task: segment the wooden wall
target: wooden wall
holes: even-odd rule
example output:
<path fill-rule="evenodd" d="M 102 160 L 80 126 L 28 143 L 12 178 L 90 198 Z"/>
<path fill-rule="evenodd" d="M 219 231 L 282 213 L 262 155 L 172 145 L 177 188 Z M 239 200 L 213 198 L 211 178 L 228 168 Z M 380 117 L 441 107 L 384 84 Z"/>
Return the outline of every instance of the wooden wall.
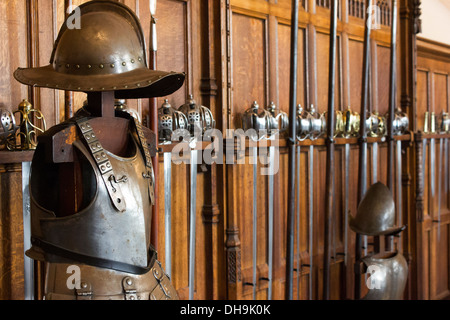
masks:
<path fill-rule="evenodd" d="M 419 261 L 421 261 L 419 271 L 422 276 L 418 284 L 421 289 L 419 297 L 425 299 L 439 299 L 449 295 L 450 285 L 449 272 L 450 268 L 449 259 L 450 246 L 449 229 L 450 206 L 448 192 L 449 188 L 448 149 L 448 135 L 443 134 L 429 135 L 419 135 L 421 143 L 419 150 L 423 159 L 423 187 L 421 201 L 421 208 L 417 232 Z M 423 39 L 418 39 L 417 75 L 417 110 L 416 114 L 419 132 L 424 130 L 424 120 L 425 112 L 435 112 L 437 116 L 443 112 L 449 112 L 449 90 L 450 58 L 449 60 L 450 46 Z M 434 137 L 436 146 L 434 151 L 435 163 L 434 169 L 432 163 L 432 154 L 431 141 Z"/>
<path fill-rule="evenodd" d="M 189 93 L 200 103 L 211 108 L 220 130 L 240 128 L 240 116 L 255 100 L 264 108 L 273 100 L 286 113 L 289 108 L 290 12 L 291 0 L 159 0 L 157 6 L 158 54 L 157 69 L 187 73 L 185 85 L 167 99 L 174 107 L 181 106 Z M 216 164 L 199 167 L 196 201 L 197 205 L 196 278 L 194 299 L 253 299 L 252 272 L 252 238 L 253 168 L 248 149 L 242 159 L 246 164 Z M 82 105 L 86 95 L 78 93 L 68 102 L 64 92 L 47 89 L 31 89 L 13 80 L 12 73 L 18 67 L 47 65 L 54 40 L 64 19 L 65 7 L 70 1 L 8 0 L 0 2 L 0 108 L 15 110 L 22 99 L 27 98 L 44 113 L 49 127 L 60 123 Z M 421 199 L 417 176 L 416 147 L 410 134 L 402 138 L 402 211 L 396 218 L 409 224 L 408 230 L 395 244 L 407 257 L 411 272 L 405 298 L 435 299 L 448 294 L 448 211 L 442 209 L 439 240 L 434 222 L 415 223 Z M 321 299 L 323 270 L 325 169 L 326 151 L 324 139 L 299 143 L 301 152 L 296 207 L 300 229 L 295 231 L 295 246 L 294 299 Z M 416 1 L 401 0 L 399 13 L 401 20 L 399 58 L 405 51 L 413 54 L 406 59 L 399 59 L 398 102 L 410 116 L 412 130 L 420 130 L 422 110 L 439 110 L 448 105 L 448 61 L 442 62 L 442 47 L 433 55 L 419 52 L 417 77 L 417 111 L 411 86 L 414 78 L 414 33 L 411 29 Z M 347 228 L 346 212 L 356 215 L 359 153 L 358 139 L 337 139 L 336 145 L 333 252 L 331 271 L 331 299 L 353 299 L 354 233 Z M 274 219 L 272 225 L 268 223 L 269 205 L 269 177 L 259 174 L 257 178 L 258 230 L 256 299 L 268 299 L 269 270 L 267 234 L 273 230 L 273 256 L 272 299 L 285 299 L 286 237 L 288 158 L 285 140 L 280 139 L 279 171 L 274 177 L 273 207 Z M 1 203 L 0 238 L 0 299 L 23 299 L 22 211 L 20 162 L 31 160 L 30 154 L 0 152 Z M 298 101 L 304 107 L 312 104 L 321 112 L 327 110 L 329 25 L 329 1 L 302 0 L 299 12 Z M 336 108 L 344 111 L 348 106 L 360 113 L 364 23 L 363 0 L 339 1 L 338 46 L 336 84 Z M 188 299 L 189 166 L 172 164 L 172 280 L 182 299 Z M 380 28 L 372 31 L 370 70 L 370 110 L 384 114 L 388 111 L 390 35 L 390 1 L 376 1 L 381 10 Z M 368 166 L 368 186 L 377 181 L 386 182 L 387 144 L 379 138 L 369 141 Z M 159 231 L 156 244 L 161 262 L 165 265 L 164 212 L 164 170 L 161 153 L 159 157 L 158 225 Z M 148 1 L 122 0 L 140 16 L 148 45 L 150 29 Z M 145 118 L 149 115 L 149 100 L 126 101 Z M 345 145 L 350 149 L 347 192 L 345 181 Z M 434 219 L 428 208 L 424 209 L 425 221 Z M 377 157 L 373 157 L 374 141 L 379 149 Z M 447 204 L 449 199 L 446 192 L 441 202 Z M 374 248 L 368 238 L 368 253 Z M 73 0 L 75 6 L 86 1 Z M 396 181 L 394 195 L 400 190 Z"/>

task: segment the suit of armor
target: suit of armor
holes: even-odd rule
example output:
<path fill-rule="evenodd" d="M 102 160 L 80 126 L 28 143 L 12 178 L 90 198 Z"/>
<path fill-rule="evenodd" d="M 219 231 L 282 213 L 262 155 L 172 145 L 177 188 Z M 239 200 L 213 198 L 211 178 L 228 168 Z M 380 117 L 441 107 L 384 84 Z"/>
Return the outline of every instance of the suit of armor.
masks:
<path fill-rule="evenodd" d="M 70 119 L 49 129 L 41 136 L 32 163 L 30 183 L 31 207 L 31 249 L 26 252 L 29 257 L 46 263 L 45 299 L 178 299 L 177 293 L 157 258 L 157 254 L 150 244 L 152 209 L 155 180 L 151 158 L 156 142 L 150 130 L 142 126 L 138 120 L 125 112 L 114 111 L 114 98 L 147 98 L 167 95 L 180 88 L 184 80 L 184 74 L 149 70 L 146 65 L 145 42 L 139 20 L 129 8 L 115 1 L 91 1 L 80 6 L 82 29 L 70 30 L 64 23 L 58 36 L 49 66 L 15 70 L 15 78 L 24 84 L 68 90 L 88 92 L 88 103 Z M 79 277 L 72 278 L 71 270 L 77 269 Z"/>

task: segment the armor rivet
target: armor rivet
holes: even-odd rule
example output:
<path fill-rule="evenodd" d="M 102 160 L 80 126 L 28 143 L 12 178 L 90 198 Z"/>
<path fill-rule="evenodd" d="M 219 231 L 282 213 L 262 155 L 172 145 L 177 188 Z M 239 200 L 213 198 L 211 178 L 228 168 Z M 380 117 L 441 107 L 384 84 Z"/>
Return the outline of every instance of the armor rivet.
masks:
<path fill-rule="evenodd" d="M 115 67 L 115 64 L 112 64 L 110 65 L 112 69 L 113 68 Z"/>
<path fill-rule="evenodd" d="M 76 88 L 79 90 L 81 90 L 81 87 Z"/>
<path fill-rule="evenodd" d="M 142 61 L 142 58 L 140 57 L 137 59 L 140 61 Z"/>
<path fill-rule="evenodd" d="M 122 62 L 122 65 L 125 66 L 126 66 L 126 62 Z"/>
<path fill-rule="evenodd" d="M 128 88 L 128 85 L 125 85 L 124 88 Z"/>
<path fill-rule="evenodd" d="M 135 85 L 139 86 L 137 87 L 140 87 L 140 84 L 139 83 Z"/>
<path fill-rule="evenodd" d="M 70 65 L 68 64 L 66 64 L 66 68 L 70 68 Z"/>
<path fill-rule="evenodd" d="M 112 88 L 114 89 L 114 90 L 118 88 L 116 86 Z"/>
<path fill-rule="evenodd" d="M 104 86 L 103 88 L 102 86 L 101 90 L 105 90 Z"/>
<path fill-rule="evenodd" d="M 153 81 L 149 80 L 148 79 L 148 83 L 151 83 Z"/>
<path fill-rule="evenodd" d="M 130 296 L 130 300 L 135 300 L 135 296 Z"/>
<path fill-rule="evenodd" d="M 95 90 L 93 89 L 95 88 L 90 88 L 91 91 Z"/>
<path fill-rule="evenodd" d="M 133 59 L 132 58 L 131 63 L 135 63 L 135 60 Z"/>
<path fill-rule="evenodd" d="M 90 65 L 87 66 L 89 70 L 90 69 L 93 67 Z"/>
<path fill-rule="evenodd" d="M 127 285 L 132 285 L 133 283 L 131 279 L 129 278 L 127 278 L 126 281 Z"/>
<path fill-rule="evenodd" d="M 81 286 L 83 289 L 84 289 L 88 287 L 87 283 L 83 282 L 82 281 Z"/>
<path fill-rule="evenodd" d="M 112 164 L 108 163 L 105 165 L 109 168 L 112 166 L 110 165 Z"/>
<path fill-rule="evenodd" d="M 76 65 L 76 68 L 79 69 L 80 69 L 80 65 Z"/>
<path fill-rule="evenodd" d="M 105 67 L 103 66 L 105 65 L 101 64 L 98 66 L 102 69 Z"/>

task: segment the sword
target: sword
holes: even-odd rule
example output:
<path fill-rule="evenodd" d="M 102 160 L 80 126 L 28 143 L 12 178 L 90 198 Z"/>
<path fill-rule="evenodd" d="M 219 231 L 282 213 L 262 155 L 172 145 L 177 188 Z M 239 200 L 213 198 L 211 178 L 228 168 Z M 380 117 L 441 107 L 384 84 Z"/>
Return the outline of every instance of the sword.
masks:
<path fill-rule="evenodd" d="M 334 174 L 335 170 L 334 163 L 334 151 L 335 107 L 335 85 L 336 63 L 336 45 L 337 19 L 338 7 L 337 0 L 331 1 L 330 18 L 330 30 L 329 77 L 328 104 L 327 135 L 326 141 L 327 143 L 326 176 L 326 191 L 325 206 L 326 214 L 324 235 L 325 233 L 324 264 L 323 297 L 324 300 L 328 300 L 330 296 L 331 256 L 330 249 L 330 242 L 332 241 L 331 232 L 331 228 L 333 219 L 334 187 Z"/>
<path fill-rule="evenodd" d="M 257 166 L 258 148 L 256 144 L 251 148 L 252 152 L 253 166 L 253 212 L 252 210 L 253 218 L 253 236 L 252 240 L 253 250 L 253 279 L 252 283 L 253 289 L 253 299 L 256 300 L 257 268 Z"/>
<path fill-rule="evenodd" d="M 197 175 L 197 161 L 198 151 L 197 151 L 193 145 L 191 152 L 190 157 L 190 222 L 189 245 L 189 300 L 193 300 L 194 296 L 195 276 L 195 260 L 196 228 L 196 197 Z M 196 139 L 191 143 L 194 145 Z"/>
<path fill-rule="evenodd" d="M 164 187 L 165 187 L 164 191 L 165 211 L 165 262 L 166 260 L 165 270 L 169 277 L 171 277 L 171 244 L 172 240 L 171 233 L 171 152 L 165 152 L 164 155 Z"/>
<path fill-rule="evenodd" d="M 402 225 L 402 173 L 401 148 L 401 142 L 399 139 L 396 144 L 397 170 L 397 203 L 398 221 L 398 225 Z M 402 248 L 401 233 L 398 234 L 399 237 L 398 248 L 398 252 L 402 252 Z"/>
<path fill-rule="evenodd" d="M 366 169 L 367 163 L 367 145 L 366 118 L 368 99 L 368 83 L 370 47 L 370 40 L 371 28 L 369 24 L 371 21 L 371 15 L 368 9 L 372 7 L 373 0 L 366 0 L 366 16 L 365 23 L 364 44 L 363 65 L 362 88 L 361 100 L 360 133 L 359 167 L 358 170 L 359 171 L 358 186 L 359 190 L 358 195 L 358 202 L 359 204 L 365 195 L 367 184 L 367 173 Z M 361 257 L 361 253 L 362 239 L 360 234 L 356 232 L 355 251 L 355 262 L 359 271 L 359 264 Z M 355 299 L 359 299 L 361 295 L 361 276 L 359 272 L 355 272 L 355 279 L 354 283 L 355 289 Z"/>
<path fill-rule="evenodd" d="M 345 175 L 344 190 L 345 194 L 344 203 L 344 264 L 347 268 L 348 260 L 348 215 L 350 210 L 349 209 L 349 180 L 350 172 L 349 168 L 350 152 L 350 144 L 346 142 L 345 147 L 345 155 L 344 153 L 345 159 Z"/>
<path fill-rule="evenodd" d="M 434 202 L 435 192 L 435 162 L 435 156 L 436 158 L 435 151 L 435 138 L 430 138 L 430 180 L 431 198 Z M 435 113 L 431 111 L 431 127 L 430 129 L 432 134 L 436 133 L 435 118 Z"/>
<path fill-rule="evenodd" d="M 31 248 L 31 223 L 30 202 L 29 183 L 31 167 L 31 162 L 22 162 L 22 182 L 23 204 L 23 222 L 24 244 L 24 253 L 29 249 Z M 28 257 L 24 254 L 24 284 L 25 300 L 34 300 L 34 263 L 32 259 Z"/>
<path fill-rule="evenodd" d="M 289 127 L 288 152 L 288 210 L 287 214 L 286 255 L 286 299 L 292 300 L 293 296 L 293 264 L 294 230 L 295 204 L 295 159 L 296 155 L 295 151 L 296 133 L 296 127 L 297 85 L 297 71 L 298 59 L 297 55 L 298 47 L 298 16 L 299 0 L 292 0 L 291 15 L 291 37 L 290 76 Z"/>
<path fill-rule="evenodd" d="M 274 177 L 275 147 L 271 145 L 269 148 L 269 164 L 268 189 L 269 193 L 268 206 L 269 206 L 268 211 L 268 279 L 269 283 L 268 288 L 268 300 L 272 300 L 272 281 L 273 265 L 272 261 L 273 255 L 273 225 L 274 203 L 273 199 L 274 185 Z"/>
<path fill-rule="evenodd" d="M 296 171 L 297 179 L 296 177 L 297 197 L 297 217 L 296 215 L 297 221 L 296 227 L 297 229 L 297 269 L 296 267 L 297 275 L 297 300 L 301 299 L 300 298 L 300 279 L 301 275 L 300 256 L 300 164 L 301 148 L 299 144 L 297 147 L 297 164 Z"/>
<path fill-rule="evenodd" d="M 309 208 L 309 263 L 310 274 L 309 281 L 309 297 L 312 301 L 313 287 L 313 273 L 314 269 L 313 260 L 313 239 L 314 225 L 313 206 L 314 208 L 313 202 L 314 198 L 313 196 L 314 188 L 313 190 L 314 184 L 313 177 L 314 169 L 313 171 L 314 164 L 313 159 L 314 161 L 314 149 L 311 144 L 309 151 L 309 164 L 308 162 L 309 170 L 308 176 L 309 178 L 309 188 L 308 192 L 309 196 L 308 204 Z"/>
<path fill-rule="evenodd" d="M 442 172 L 442 163 L 443 149 L 444 139 L 440 138 L 442 139 L 439 139 L 439 165 L 438 170 L 439 168 L 438 181 L 438 217 L 436 222 L 438 223 L 438 232 L 437 230 L 438 242 L 440 239 L 440 231 L 441 211 L 441 192 Z"/>
<path fill-rule="evenodd" d="M 394 127 L 393 129 L 395 114 L 396 90 L 396 48 L 397 26 L 397 0 L 392 0 L 392 15 L 391 38 L 390 67 L 390 98 L 389 102 L 388 143 L 388 168 L 387 173 L 388 187 L 393 193 L 394 185 L 393 181 L 394 177 L 393 171 L 394 165 Z M 401 188 L 398 183 L 401 184 L 401 144 L 397 143 L 397 178 L 400 173 L 400 176 L 399 181 L 397 181 L 398 188 Z M 393 236 L 387 236 L 385 246 L 389 252 L 393 247 Z M 401 206 L 401 193 L 397 200 L 398 206 Z M 401 207 L 396 208 L 401 213 Z M 425 146 L 425 140 L 424 142 L 424 148 Z"/>

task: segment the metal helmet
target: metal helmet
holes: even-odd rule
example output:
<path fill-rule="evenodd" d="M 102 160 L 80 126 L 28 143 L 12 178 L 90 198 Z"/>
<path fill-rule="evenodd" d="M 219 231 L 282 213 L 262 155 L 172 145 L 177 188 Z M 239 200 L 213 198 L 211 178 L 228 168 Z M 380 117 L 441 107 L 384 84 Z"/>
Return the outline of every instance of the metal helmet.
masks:
<path fill-rule="evenodd" d="M 203 134 L 207 130 L 215 128 L 215 121 L 213 117 L 212 113 L 207 107 L 197 104 L 193 97 L 191 93 L 185 103 L 177 109 L 181 112 L 186 116 L 188 122 L 191 135 L 195 136 L 196 130 Z"/>
<path fill-rule="evenodd" d="M 172 141 L 172 134 L 175 130 L 180 129 L 184 129 L 188 130 L 188 121 L 185 115 L 181 112 L 174 109 L 170 104 L 166 98 L 164 102 L 158 111 L 158 134 L 160 142 L 168 142 Z"/>
<path fill-rule="evenodd" d="M 361 300 L 402 300 L 408 276 L 408 267 L 407 262 L 403 255 L 397 252 L 390 252 L 387 253 L 364 257 L 363 262 L 367 268 L 367 276 L 366 285 L 369 289 L 368 293 Z"/>
<path fill-rule="evenodd" d="M 377 182 L 371 186 L 358 206 L 356 217 L 349 216 L 350 221 L 349 222 L 350 228 L 355 232 L 364 235 L 372 236 L 379 235 L 392 235 L 404 230 L 405 226 L 394 226 L 395 216 L 395 205 L 391 191 L 384 184 Z"/>
<path fill-rule="evenodd" d="M 115 91 L 116 98 L 146 98 L 164 96 L 172 93 L 182 86 L 185 76 L 181 73 L 150 70 L 147 65 L 146 45 L 142 28 L 137 17 L 130 8 L 116 1 L 91 1 L 79 6 L 80 20 L 80 28 L 69 28 L 70 23 L 67 19 L 60 29 L 58 37 L 55 42 L 49 65 L 36 68 L 18 68 L 13 75 L 18 81 L 26 85 L 64 90 L 88 92 L 97 91 Z"/>

